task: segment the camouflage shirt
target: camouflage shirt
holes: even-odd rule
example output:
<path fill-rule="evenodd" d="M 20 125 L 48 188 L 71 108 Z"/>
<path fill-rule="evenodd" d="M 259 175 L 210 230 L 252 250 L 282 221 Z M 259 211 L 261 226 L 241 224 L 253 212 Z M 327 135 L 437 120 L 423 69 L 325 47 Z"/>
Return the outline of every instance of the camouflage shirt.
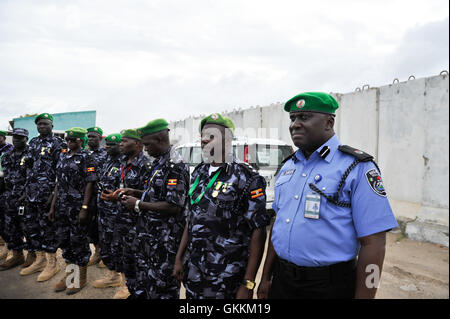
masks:
<path fill-rule="evenodd" d="M 21 196 L 24 190 L 26 180 L 27 176 L 27 168 L 25 164 L 25 155 L 28 149 L 27 145 L 25 149 L 21 154 L 15 154 L 14 148 L 7 152 L 2 156 L 1 165 L 3 169 L 4 173 L 5 191 L 9 196 L 13 196 L 17 198 Z"/>
<path fill-rule="evenodd" d="M 104 163 L 101 167 L 97 169 L 98 173 L 98 181 L 102 183 L 103 187 L 108 190 L 112 190 L 113 191 L 119 188 L 120 184 L 121 172 L 122 163 L 124 159 L 124 155 L 121 154 L 114 156 L 107 155 L 104 161 Z"/>
<path fill-rule="evenodd" d="M 96 168 L 97 172 L 102 172 L 103 168 L 103 166 L 107 163 L 108 155 L 105 149 L 101 147 L 100 146 L 97 150 L 93 151 L 90 150 L 88 151 L 93 161 Z"/>
<path fill-rule="evenodd" d="M 187 264 L 187 294 L 194 298 L 228 298 L 235 294 L 243 278 L 247 265 L 251 236 L 254 229 L 263 227 L 269 224 L 270 216 L 265 208 L 266 202 L 265 190 L 266 186 L 265 180 L 247 164 L 235 161 L 221 165 L 219 174 L 213 185 L 206 191 L 207 186 L 217 171 L 209 174 L 210 164 L 200 164 L 193 172 L 191 182 L 191 193 L 199 176 L 198 184 L 188 200 L 188 209 L 187 216 L 189 240 L 185 260 Z M 195 204 L 195 200 L 205 191 L 203 197 Z"/>
<path fill-rule="evenodd" d="M 53 133 L 44 138 L 38 136 L 31 139 L 26 157 L 27 166 L 30 168 L 25 187 L 28 201 L 33 202 L 46 202 L 48 198 L 53 191 L 56 183 L 56 166 L 62 150 L 67 148 L 65 142 L 60 138 L 56 136 Z"/>
<path fill-rule="evenodd" d="M 97 180 L 96 171 L 93 160 L 86 150 L 82 150 L 69 156 L 69 151 L 60 154 L 60 159 L 57 164 L 56 168 L 58 189 L 58 201 L 68 203 L 78 202 L 83 200 L 86 186 L 88 182 L 94 182 Z"/>

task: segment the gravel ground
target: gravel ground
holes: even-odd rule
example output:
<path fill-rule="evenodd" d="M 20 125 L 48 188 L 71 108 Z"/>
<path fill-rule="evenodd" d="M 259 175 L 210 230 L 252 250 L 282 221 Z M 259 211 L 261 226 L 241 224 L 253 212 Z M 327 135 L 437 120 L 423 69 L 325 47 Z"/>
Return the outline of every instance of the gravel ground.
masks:
<path fill-rule="evenodd" d="M 449 255 L 448 248 L 436 244 L 418 242 L 403 238 L 401 234 L 392 232 L 387 234 L 387 242 L 385 262 L 380 285 L 376 297 L 386 299 L 449 299 Z M 0 272 L 0 299 L 109 299 L 113 297 L 117 288 L 98 289 L 93 287 L 92 282 L 102 277 L 106 270 L 91 265 L 88 269 L 88 285 L 78 293 L 72 296 L 68 296 L 64 293 L 55 293 L 52 288 L 63 276 L 62 270 L 54 277 L 46 282 L 40 283 L 36 281 L 38 273 L 23 277 L 19 275 L 20 267 Z M 58 251 L 58 257 L 60 268 L 64 265 L 60 251 Z M 182 288 L 181 297 L 185 296 Z M 261 272 L 260 268 L 258 278 Z"/>

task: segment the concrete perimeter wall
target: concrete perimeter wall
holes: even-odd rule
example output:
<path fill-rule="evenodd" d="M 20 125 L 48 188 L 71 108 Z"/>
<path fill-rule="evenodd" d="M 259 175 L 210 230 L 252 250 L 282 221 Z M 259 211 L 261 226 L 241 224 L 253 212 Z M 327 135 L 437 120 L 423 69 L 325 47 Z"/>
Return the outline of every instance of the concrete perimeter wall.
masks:
<path fill-rule="evenodd" d="M 448 246 L 449 206 L 449 82 L 447 74 L 417 79 L 345 94 L 334 94 L 340 106 L 336 115 L 335 130 L 342 143 L 361 149 L 375 156 L 380 167 L 387 192 L 396 217 L 401 223 L 407 235 L 414 239 L 434 242 Z M 272 138 L 282 140 L 293 145 L 288 130 L 289 120 L 288 114 L 283 110 L 283 104 L 279 102 L 268 106 L 230 111 L 222 114 L 229 116 L 235 123 L 237 135 L 246 135 L 250 137 Z M 172 141 L 179 144 L 191 142 L 199 138 L 198 127 L 202 115 L 170 123 Z"/>

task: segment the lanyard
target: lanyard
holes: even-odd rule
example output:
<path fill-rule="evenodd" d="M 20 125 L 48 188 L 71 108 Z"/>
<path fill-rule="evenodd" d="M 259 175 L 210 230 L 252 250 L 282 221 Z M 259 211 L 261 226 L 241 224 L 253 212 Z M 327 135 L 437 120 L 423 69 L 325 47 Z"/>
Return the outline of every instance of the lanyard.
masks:
<path fill-rule="evenodd" d="M 144 201 L 144 197 L 145 197 L 149 187 L 152 181 L 155 176 L 159 171 L 158 169 L 161 165 L 161 163 L 160 163 L 153 169 L 152 173 L 153 173 L 152 177 L 148 181 L 146 185 L 146 189 L 147 188 L 144 192 L 141 197 L 141 201 Z"/>
<path fill-rule="evenodd" d="M 192 195 L 197 187 L 199 183 L 200 179 L 200 177 L 199 175 L 190 189 L 188 195 L 189 195 L 191 204 L 197 204 L 201 199 L 206 191 L 213 185 L 221 171 L 221 168 L 218 169 L 218 170 L 210 181 L 207 186 L 198 197 L 194 200 L 192 199 Z"/>
<path fill-rule="evenodd" d="M 125 176 L 126 176 L 132 167 L 132 164 L 128 165 L 130 166 L 128 167 L 126 172 L 124 176 L 123 172 L 125 167 L 125 163 L 122 167 L 121 174 L 121 181 L 123 184 L 124 180 Z"/>

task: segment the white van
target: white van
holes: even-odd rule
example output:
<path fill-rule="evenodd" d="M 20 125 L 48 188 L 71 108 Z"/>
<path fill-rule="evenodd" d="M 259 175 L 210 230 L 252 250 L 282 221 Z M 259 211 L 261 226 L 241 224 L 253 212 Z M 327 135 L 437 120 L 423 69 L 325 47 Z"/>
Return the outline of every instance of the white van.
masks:
<path fill-rule="evenodd" d="M 234 138 L 232 143 L 234 155 L 239 159 L 252 165 L 267 182 L 266 195 L 267 201 L 266 208 L 271 210 L 274 197 L 274 191 L 275 177 L 281 167 L 281 161 L 293 153 L 293 148 L 288 144 L 280 140 L 255 138 Z M 175 148 L 181 155 L 186 163 L 190 164 L 190 174 L 194 169 L 202 160 L 202 154 L 200 141 L 195 141 L 197 142 L 180 145 Z"/>

